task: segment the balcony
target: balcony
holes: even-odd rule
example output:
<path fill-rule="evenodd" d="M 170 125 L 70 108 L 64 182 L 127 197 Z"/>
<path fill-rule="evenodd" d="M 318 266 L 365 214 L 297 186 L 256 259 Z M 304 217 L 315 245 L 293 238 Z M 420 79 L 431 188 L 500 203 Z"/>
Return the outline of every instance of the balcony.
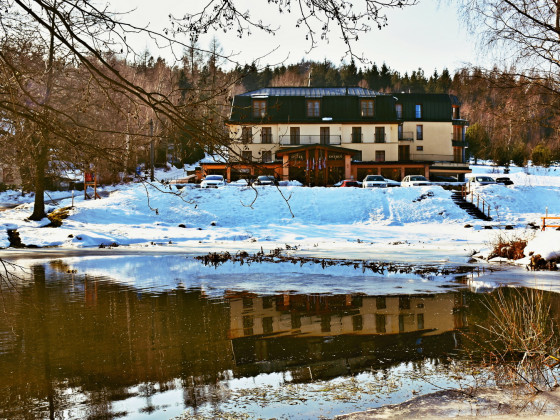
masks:
<path fill-rule="evenodd" d="M 341 135 L 301 135 L 297 136 L 283 135 L 279 136 L 280 145 L 285 146 L 313 145 L 317 145 L 321 144 L 326 145 L 341 145 Z"/>
<path fill-rule="evenodd" d="M 411 152 L 410 156 L 410 160 L 413 161 L 432 161 L 453 162 L 454 160 L 454 155 L 432 154 L 416 153 L 412 154 Z"/>
<path fill-rule="evenodd" d="M 414 139 L 414 132 L 410 131 L 405 132 L 399 133 L 399 137 L 398 140 L 401 141 L 413 141 Z"/>
<path fill-rule="evenodd" d="M 374 143 L 386 143 L 386 133 L 382 132 L 376 132 L 374 136 Z"/>

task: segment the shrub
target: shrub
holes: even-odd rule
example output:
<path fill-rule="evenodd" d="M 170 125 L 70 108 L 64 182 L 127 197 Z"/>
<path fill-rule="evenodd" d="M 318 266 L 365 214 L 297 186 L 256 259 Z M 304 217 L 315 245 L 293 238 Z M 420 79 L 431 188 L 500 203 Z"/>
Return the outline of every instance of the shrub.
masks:
<path fill-rule="evenodd" d="M 488 257 L 488 259 L 496 257 L 500 257 L 509 259 L 514 260 L 520 259 L 524 257 L 524 250 L 527 244 L 527 239 L 520 238 L 516 237 L 510 238 L 504 235 L 499 235 L 496 241 L 492 244 L 493 248 Z"/>
<path fill-rule="evenodd" d="M 559 342 L 558 337 L 558 326 L 555 319 L 552 315 L 551 304 L 545 291 L 532 289 L 501 288 L 489 295 L 485 305 L 489 311 L 490 317 L 485 325 L 478 325 L 482 330 L 482 335 L 487 335 L 487 339 L 479 340 L 489 359 L 492 367 L 497 374 L 496 379 L 500 382 L 517 385 L 522 384 L 536 392 L 553 389 L 557 383 L 556 373 L 553 369 L 558 363 Z"/>

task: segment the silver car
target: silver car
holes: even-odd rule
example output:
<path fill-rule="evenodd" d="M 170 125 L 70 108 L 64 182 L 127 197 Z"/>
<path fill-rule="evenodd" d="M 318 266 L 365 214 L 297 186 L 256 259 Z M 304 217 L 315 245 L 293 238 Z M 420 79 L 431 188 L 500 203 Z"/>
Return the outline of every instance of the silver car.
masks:
<path fill-rule="evenodd" d="M 383 176 L 379 175 L 367 175 L 364 179 L 362 183 L 362 187 L 365 188 L 386 188 L 388 184 L 386 179 Z"/>
<path fill-rule="evenodd" d="M 221 186 L 225 186 L 226 185 L 226 181 L 225 181 L 223 176 L 221 175 L 207 175 L 201 183 L 200 186 L 202 188 L 217 188 Z"/>
<path fill-rule="evenodd" d="M 432 185 L 430 181 L 426 178 L 424 176 L 418 175 L 407 175 L 401 182 L 401 186 L 404 187 L 426 186 Z"/>
<path fill-rule="evenodd" d="M 492 177 L 486 176 L 475 176 L 470 178 L 468 183 L 470 187 L 471 186 L 476 187 L 474 186 L 492 185 L 497 183 Z"/>

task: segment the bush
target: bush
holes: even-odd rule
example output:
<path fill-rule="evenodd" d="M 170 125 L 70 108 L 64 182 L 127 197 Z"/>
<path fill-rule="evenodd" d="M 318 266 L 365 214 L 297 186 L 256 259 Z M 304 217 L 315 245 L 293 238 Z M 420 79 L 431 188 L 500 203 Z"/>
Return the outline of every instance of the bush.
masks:
<path fill-rule="evenodd" d="M 488 257 L 490 259 L 495 257 L 499 257 L 506 258 L 511 260 L 515 260 L 520 259 L 524 257 L 524 250 L 527 244 L 527 239 L 519 238 L 516 237 L 512 238 L 508 238 L 504 235 L 500 235 L 494 244 L 492 244 L 493 248 Z"/>
<path fill-rule="evenodd" d="M 552 153 L 550 149 L 546 146 L 542 144 L 538 144 L 533 150 L 531 156 L 533 165 L 548 167 L 552 161 Z"/>

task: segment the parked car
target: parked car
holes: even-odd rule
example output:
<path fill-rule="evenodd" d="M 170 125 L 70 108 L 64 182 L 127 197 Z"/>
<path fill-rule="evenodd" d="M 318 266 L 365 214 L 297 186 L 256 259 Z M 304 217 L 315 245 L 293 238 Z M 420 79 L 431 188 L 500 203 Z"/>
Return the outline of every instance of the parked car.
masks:
<path fill-rule="evenodd" d="M 496 178 L 496 183 L 506 185 L 512 185 L 514 184 L 512 180 L 508 177 L 500 177 Z"/>
<path fill-rule="evenodd" d="M 361 187 L 360 183 L 358 181 L 350 180 L 345 180 L 338 186 L 341 187 Z"/>
<path fill-rule="evenodd" d="M 267 175 L 263 175 L 257 177 L 253 184 L 256 185 L 277 185 L 277 181 L 274 177 L 274 176 Z"/>
<path fill-rule="evenodd" d="M 383 176 L 379 175 L 367 175 L 364 179 L 362 183 L 362 187 L 365 188 L 386 188 L 388 185 L 387 181 Z"/>
<path fill-rule="evenodd" d="M 225 186 L 226 182 L 223 176 L 221 175 L 207 175 L 202 181 L 200 185 L 201 188 L 217 188 L 221 186 Z"/>
<path fill-rule="evenodd" d="M 496 184 L 496 182 L 492 177 L 486 176 L 474 176 L 469 179 L 468 183 L 469 187 L 473 187 L 487 185 L 491 185 Z"/>
<path fill-rule="evenodd" d="M 428 179 L 423 176 L 419 175 L 407 175 L 401 182 L 401 186 L 404 187 L 425 186 L 427 186 L 432 185 Z"/>

